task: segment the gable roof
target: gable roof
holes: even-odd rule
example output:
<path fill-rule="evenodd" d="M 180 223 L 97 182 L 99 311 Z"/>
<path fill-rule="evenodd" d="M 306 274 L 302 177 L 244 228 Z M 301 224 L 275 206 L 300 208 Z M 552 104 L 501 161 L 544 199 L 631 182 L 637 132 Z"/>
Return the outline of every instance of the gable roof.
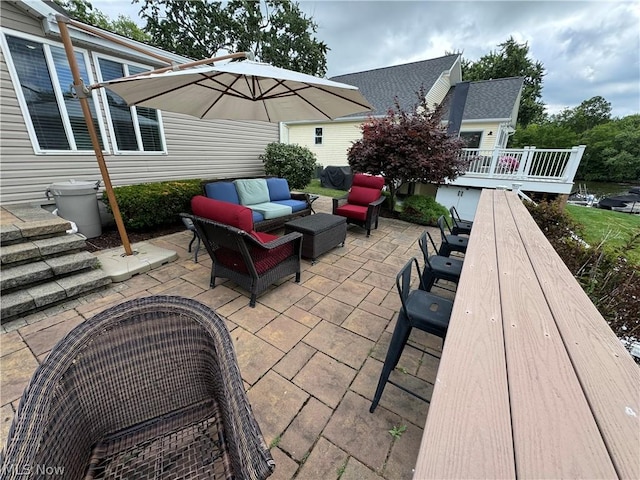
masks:
<path fill-rule="evenodd" d="M 464 120 L 511 119 L 515 107 L 519 101 L 519 97 L 524 83 L 524 77 L 508 77 L 488 80 L 469 82 L 469 88 L 462 119 Z M 442 102 L 443 108 L 443 118 L 449 118 L 449 109 L 456 87 L 452 86 Z"/>
<path fill-rule="evenodd" d="M 349 74 L 332 77 L 330 80 L 355 86 L 359 88 L 361 92 L 374 108 L 371 113 L 375 115 L 386 115 L 389 109 L 394 106 L 394 100 L 396 96 L 402 109 L 411 109 L 418 101 L 416 94 L 422 85 L 427 93 L 443 72 L 448 71 L 452 68 L 459 55 L 454 54 L 437 58 Z M 356 114 L 349 117 L 362 117 L 364 114 Z"/>

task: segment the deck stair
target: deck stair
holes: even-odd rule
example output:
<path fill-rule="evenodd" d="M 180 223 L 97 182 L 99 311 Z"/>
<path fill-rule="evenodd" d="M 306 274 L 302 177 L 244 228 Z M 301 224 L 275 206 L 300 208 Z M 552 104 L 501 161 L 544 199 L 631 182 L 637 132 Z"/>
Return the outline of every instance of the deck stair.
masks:
<path fill-rule="evenodd" d="M 66 233 L 72 228 L 69 222 L 52 214 L 41 208 L 28 205 L 11 205 L 2 207 L 0 222 L 0 320 L 5 322 L 102 287 L 111 283 L 111 279 L 100 267 L 97 257 L 87 251 L 85 237 L 76 233 Z"/>

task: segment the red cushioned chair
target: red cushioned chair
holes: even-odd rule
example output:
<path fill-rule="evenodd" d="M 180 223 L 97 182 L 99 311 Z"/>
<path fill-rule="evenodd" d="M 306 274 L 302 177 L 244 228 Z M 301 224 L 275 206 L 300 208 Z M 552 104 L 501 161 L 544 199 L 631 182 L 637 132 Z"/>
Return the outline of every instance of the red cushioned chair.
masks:
<path fill-rule="evenodd" d="M 370 234 L 372 227 L 377 229 L 379 212 L 381 206 L 385 199 L 381 194 L 385 178 L 358 173 L 354 175 L 352 186 L 347 196 L 333 199 L 333 214 L 346 217 L 348 223 L 359 225 L 367 230 L 367 238 Z"/>
<path fill-rule="evenodd" d="M 302 243 L 302 234 L 296 232 L 280 237 L 263 232 L 254 232 L 253 226 L 252 210 L 246 207 L 201 196 L 196 196 L 190 201 L 194 215 L 180 214 L 184 218 L 191 219 L 201 240 L 213 261 L 210 284 L 211 288 L 215 288 L 215 278 L 220 277 L 230 279 L 251 293 L 250 306 L 255 307 L 256 297 L 277 280 L 295 272 L 295 282 L 300 282 L 300 263 Z"/>

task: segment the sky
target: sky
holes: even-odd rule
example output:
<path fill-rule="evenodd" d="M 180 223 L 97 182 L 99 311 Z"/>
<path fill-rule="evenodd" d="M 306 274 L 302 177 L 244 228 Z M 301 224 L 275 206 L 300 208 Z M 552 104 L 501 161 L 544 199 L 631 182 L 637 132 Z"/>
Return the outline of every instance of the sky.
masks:
<path fill-rule="evenodd" d="M 357 72 L 440 57 L 447 52 L 461 52 L 465 59 L 475 61 L 492 51 L 511 36 L 519 43 L 527 42 L 531 59 L 542 62 L 546 72 L 543 82 L 542 99 L 550 115 L 575 106 L 599 94 L 612 104 L 612 116 L 619 117 L 640 113 L 640 4 L 639 0 L 561 1 L 457 1 L 453 0 L 389 1 L 324 1 L 298 1 L 303 12 L 318 24 L 316 38 L 326 43 L 330 50 L 327 55 L 327 77 Z M 131 5 L 131 0 L 92 0 L 93 5 L 114 20 L 120 14 L 128 15 L 142 26 L 144 22 L 138 18 L 141 3 Z"/>

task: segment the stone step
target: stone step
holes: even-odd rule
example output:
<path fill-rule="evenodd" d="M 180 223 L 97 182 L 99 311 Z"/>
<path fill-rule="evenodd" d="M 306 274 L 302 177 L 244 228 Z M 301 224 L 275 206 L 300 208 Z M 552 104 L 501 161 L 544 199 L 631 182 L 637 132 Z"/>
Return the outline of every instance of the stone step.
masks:
<path fill-rule="evenodd" d="M 65 235 L 26 241 L 19 243 L 0 246 L 0 261 L 3 268 L 8 265 L 13 264 L 19 264 L 28 261 L 34 261 L 66 252 L 70 252 L 83 250 L 86 246 L 85 237 L 79 234 L 63 234 Z"/>
<path fill-rule="evenodd" d="M 2 296 L 0 312 L 0 318 L 4 322 L 18 316 L 34 310 L 43 308 L 77 296 L 104 286 L 111 283 L 111 278 L 100 269 L 94 269 L 61 278 L 32 287 L 19 290 Z"/>
<path fill-rule="evenodd" d="M 0 227 L 0 242 L 4 245 L 20 242 L 31 239 L 64 234 L 71 229 L 71 225 L 69 221 L 56 216 L 49 212 L 41 208 L 33 206 L 17 205 L 10 205 L 3 208 L 15 217 L 15 221 L 1 224 Z"/>
<path fill-rule="evenodd" d="M 99 263 L 98 258 L 86 251 L 82 251 L 16 266 L 8 266 L 2 269 L 2 275 L 0 281 L 0 289 L 4 292 L 11 289 L 38 283 L 55 276 L 63 276 L 73 272 L 99 267 Z"/>

